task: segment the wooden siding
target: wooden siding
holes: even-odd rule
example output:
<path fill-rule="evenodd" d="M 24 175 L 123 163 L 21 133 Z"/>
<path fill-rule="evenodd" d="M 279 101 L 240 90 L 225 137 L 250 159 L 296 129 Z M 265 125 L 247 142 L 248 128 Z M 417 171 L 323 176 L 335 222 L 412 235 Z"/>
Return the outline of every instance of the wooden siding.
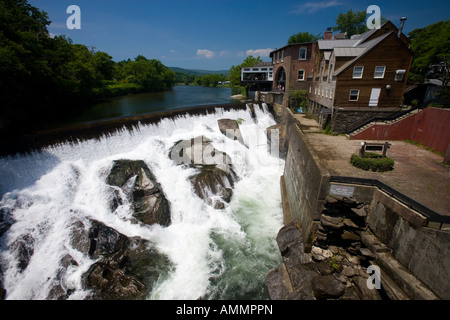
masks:
<path fill-rule="evenodd" d="M 377 107 L 369 107 L 375 109 L 397 108 L 401 107 L 403 100 L 403 95 L 412 59 L 412 52 L 393 34 L 391 34 L 375 48 L 351 65 L 345 70 L 338 75 L 336 83 L 335 98 L 335 105 L 339 107 L 348 108 L 367 108 L 369 105 L 369 99 L 371 94 L 372 88 L 380 88 L 381 91 Z M 364 66 L 363 75 L 361 79 L 353 79 L 353 66 Z M 375 66 L 386 66 L 384 77 L 381 79 L 374 78 Z M 349 101 L 349 93 L 351 89 L 356 89 L 360 90 L 358 101 Z M 395 81 L 396 70 L 401 69 L 407 70 L 402 81 Z M 385 88 L 388 84 L 392 87 L 389 90 Z"/>

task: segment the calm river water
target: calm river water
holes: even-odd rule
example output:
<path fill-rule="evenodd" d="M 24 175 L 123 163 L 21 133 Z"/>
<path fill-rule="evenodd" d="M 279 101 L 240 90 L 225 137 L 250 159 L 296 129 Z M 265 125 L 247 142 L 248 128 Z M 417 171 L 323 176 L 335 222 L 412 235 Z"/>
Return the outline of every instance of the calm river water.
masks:
<path fill-rule="evenodd" d="M 177 109 L 194 106 L 221 104 L 226 104 L 231 103 L 236 100 L 231 99 L 231 88 L 223 87 L 211 88 L 207 87 L 183 85 L 175 86 L 170 90 L 162 92 L 137 94 L 112 99 L 95 105 L 83 111 L 79 116 L 72 118 L 70 122 L 75 123 L 107 119 L 112 118 L 160 111 Z"/>

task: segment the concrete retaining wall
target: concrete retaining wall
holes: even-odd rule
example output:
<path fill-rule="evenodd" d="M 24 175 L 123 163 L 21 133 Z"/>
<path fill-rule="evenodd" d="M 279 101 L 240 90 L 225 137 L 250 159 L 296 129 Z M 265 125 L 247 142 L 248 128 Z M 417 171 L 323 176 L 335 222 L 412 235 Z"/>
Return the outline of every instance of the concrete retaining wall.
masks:
<path fill-rule="evenodd" d="M 351 185 L 351 196 L 359 201 L 369 205 L 367 224 L 370 232 L 389 248 L 394 263 L 386 262 L 387 266 L 402 264 L 405 270 L 398 270 L 399 274 L 408 271 L 422 282 L 438 296 L 442 299 L 450 299 L 450 274 L 448 267 L 450 260 L 449 246 L 450 242 L 450 231 L 428 228 L 427 218 L 396 200 L 376 187 L 357 185 Z M 284 174 L 281 180 L 282 188 L 283 207 L 285 212 L 285 225 L 297 218 L 300 222 L 305 248 L 308 253 L 311 248 L 320 218 L 325 197 L 330 194 L 330 186 L 337 183 L 330 182 L 330 174 L 308 145 L 292 114 L 288 109 L 278 107 L 273 109 L 278 111 L 277 118 L 285 120 L 289 147 L 285 164 Z M 427 297 L 416 295 L 412 298 Z"/>
<path fill-rule="evenodd" d="M 329 173 L 320 163 L 315 155 L 311 152 L 306 144 L 301 131 L 295 121 L 291 112 L 286 112 L 287 130 L 287 138 L 289 142 L 288 152 L 285 165 L 284 178 L 287 200 L 290 211 L 290 217 L 292 220 L 297 219 L 300 221 L 306 250 L 311 249 L 312 237 L 314 236 L 325 198 L 329 190 Z M 291 221 L 285 221 L 286 224 Z"/>

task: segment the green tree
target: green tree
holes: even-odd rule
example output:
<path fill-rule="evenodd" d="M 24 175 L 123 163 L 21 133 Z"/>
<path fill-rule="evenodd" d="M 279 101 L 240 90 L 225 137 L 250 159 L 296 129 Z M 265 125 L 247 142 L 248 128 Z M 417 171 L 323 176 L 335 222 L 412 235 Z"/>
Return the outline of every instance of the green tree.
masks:
<path fill-rule="evenodd" d="M 409 37 L 411 41 L 411 47 L 414 53 L 414 56 L 410 73 L 409 80 L 413 82 L 422 82 L 426 79 L 438 79 L 442 81 L 444 85 L 448 84 L 450 80 L 449 76 L 450 62 L 450 20 L 445 21 L 441 21 L 430 25 L 424 28 L 416 29 L 409 33 Z"/>
<path fill-rule="evenodd" d="M 309 42 L 314 42 L 320 39 L 321 38 L 321 34 L 314 35 L 309 33 L 310 32 L 299 32 L 299 33 L 291 35 L 289 39 L 288 40 L 288 44 L 298 43 Z"/>
<path fill-rule="evenodd" d="M 333 27 L 333 30 L 336 31 L 343 32 L 341 33 L 347 32 L 347 37 L 349 38 L 355 34 L 360 34 L 365 32 L 369 30 L 367 27 L 366 18 L 366 11 L 357 11 L 355 12 L 351 9 L 344 13 L 340 13 L 336 20 L 336 26 Z"/>
<path fill-rule="evenodd" d="M 249 67 L 261 62 L 263 60 L 259 57 L 261 56 L 256 57 L 256 58 L 250 55 L 245 58 L 245 59 L 240 65 L 231 67 L 229 72 L 230 84 L 232 86 L 240 86 L 241 72 L 241 68 L 244 67 Z"/>

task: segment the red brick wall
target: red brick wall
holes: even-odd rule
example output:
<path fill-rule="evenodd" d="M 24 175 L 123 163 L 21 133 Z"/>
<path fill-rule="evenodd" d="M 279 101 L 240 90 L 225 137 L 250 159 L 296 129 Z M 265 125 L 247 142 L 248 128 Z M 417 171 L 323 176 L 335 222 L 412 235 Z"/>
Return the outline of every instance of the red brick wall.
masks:
<path fill-rule="evenodd" d="M 380 124 L 374 125 L 359 133 L 351 137 L 351 139 L 366 140 L 412 140 L 440 152 L 446 152 L 450 142 L 450 109 L 426 108 L 421 112 L 390 125 Z"/>

